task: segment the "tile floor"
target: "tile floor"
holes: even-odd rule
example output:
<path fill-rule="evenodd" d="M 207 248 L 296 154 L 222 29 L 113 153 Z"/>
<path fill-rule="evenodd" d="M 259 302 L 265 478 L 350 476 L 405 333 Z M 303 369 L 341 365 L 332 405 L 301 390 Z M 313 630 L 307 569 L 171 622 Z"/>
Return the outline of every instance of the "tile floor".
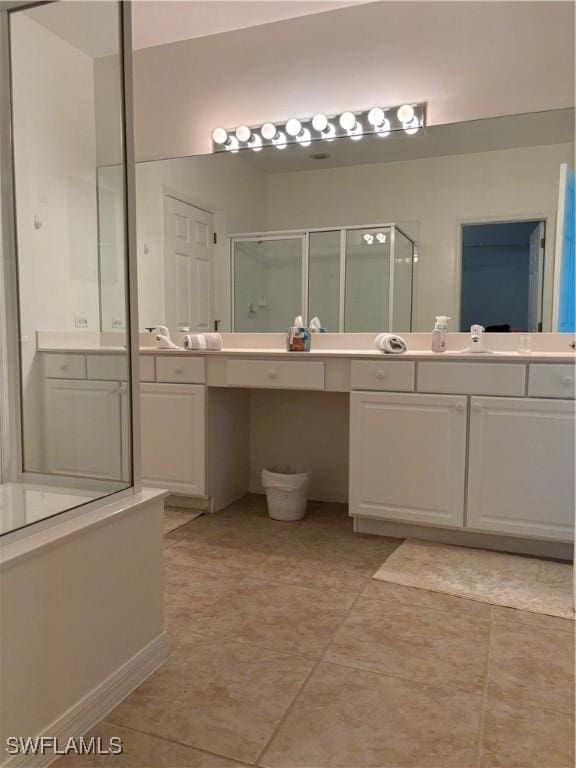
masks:
<path fill-rule="evenodd" d="M 282 768 L 566 768 L 574 766 L 574 623 L 372 580 L 371 576 L 401 541 L 354 535 L 344 505 L 311 504 L 307 518 L 301 523 L 278 523 L 267 518 L 263 498 L 251 496 L 213 516 L 205 515 L 166 533 L 166 623 L 174 643 L 172 658 L 107 717 L 90 735 L 122 737 L 125 753 L 120 757 L 62 759 L 57 766 L 121 766 L 125 768 L 231 768 L 243 765 Z"/>

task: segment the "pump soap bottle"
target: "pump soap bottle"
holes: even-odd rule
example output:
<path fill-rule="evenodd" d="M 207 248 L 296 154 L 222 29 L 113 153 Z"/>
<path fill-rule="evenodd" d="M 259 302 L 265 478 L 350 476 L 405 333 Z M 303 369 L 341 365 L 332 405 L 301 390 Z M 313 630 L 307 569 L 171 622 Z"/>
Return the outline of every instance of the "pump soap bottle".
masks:
<path fill-rule="evenodd" d="M 452 318 L 446 316 L 436 316 L 436 320 L 432 335 L 431 348 L 434 353 L 443 353 L 446 347 L 446 343 L 447 321 Z"/>

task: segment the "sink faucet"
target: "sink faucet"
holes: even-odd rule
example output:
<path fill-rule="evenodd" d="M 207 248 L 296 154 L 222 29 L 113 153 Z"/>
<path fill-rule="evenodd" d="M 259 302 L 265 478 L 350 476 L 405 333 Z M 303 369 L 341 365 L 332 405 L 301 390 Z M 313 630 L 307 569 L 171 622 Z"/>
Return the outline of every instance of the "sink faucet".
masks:
<path fill-rule="evenodd" d="M 181 349 L 171 339 L 169 329 L 165 326 L 158 326 L 155 328 L 156 336 L 156 341 L 160 342 L 160 349 Z"/>
<path fill-rule="evenodd" d="M 468 348 L 467 352 L 472 353 L 480 353 L 485 352 L 483 341 L 484 341 L 483 337 L 485 330 L 484 326 L 477 324 L 471 325 L 470 334 L 470 345 Z"/>

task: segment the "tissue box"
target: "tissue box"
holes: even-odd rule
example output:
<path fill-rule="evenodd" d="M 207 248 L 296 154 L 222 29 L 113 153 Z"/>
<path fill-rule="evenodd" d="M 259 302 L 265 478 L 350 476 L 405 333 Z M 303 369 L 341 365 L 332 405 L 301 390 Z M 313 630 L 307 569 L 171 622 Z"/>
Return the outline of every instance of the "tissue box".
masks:
<path fill-rule="evenodd" d="M 295 352 L 306 352 L 310 351 L 310 331 L 308 328 L 300 327 L 290 327 L 287 333 L 287 350 Z"/>

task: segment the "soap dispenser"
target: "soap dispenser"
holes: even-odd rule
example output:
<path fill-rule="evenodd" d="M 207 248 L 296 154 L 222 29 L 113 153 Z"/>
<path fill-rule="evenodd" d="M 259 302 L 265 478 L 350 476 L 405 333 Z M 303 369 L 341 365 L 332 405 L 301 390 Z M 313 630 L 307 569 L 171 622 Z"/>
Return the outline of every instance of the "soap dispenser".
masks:
<path fill-rule="evenodd" d="M 442 353 L 446 350 L 446 341 L 447 323 L 450 317 L 446 316 L 436 316 L 436 320 L 432 335 L 431 348 L 433 352 Z"/>

